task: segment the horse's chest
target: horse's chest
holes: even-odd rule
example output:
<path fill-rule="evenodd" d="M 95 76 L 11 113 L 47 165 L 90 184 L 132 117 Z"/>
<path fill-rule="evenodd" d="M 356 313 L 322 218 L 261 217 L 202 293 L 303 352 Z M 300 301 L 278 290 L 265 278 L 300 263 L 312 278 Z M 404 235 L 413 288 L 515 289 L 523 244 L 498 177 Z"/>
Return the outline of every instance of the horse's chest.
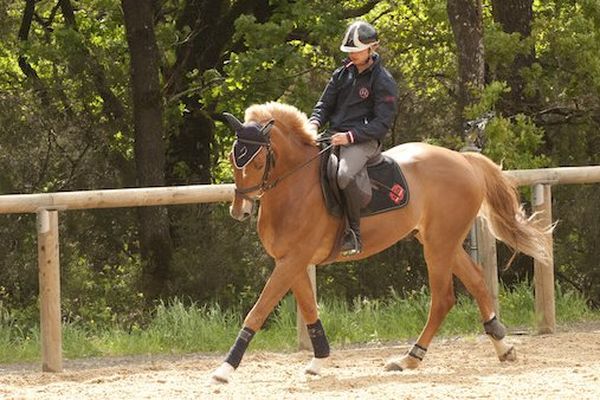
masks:
<path fill-rule="evenodd" d="M 299 234 L 302 230 L 299 226 L 300 222 L 291 217 L 288 212 L 287 216 L 274 219 L 261 218 L 257 224 L 257 231 L 261 241 L 265 249 L 270 256 L 277 258 L 289 253 L 289 251 L 297 248 L 299 242 L 303 242 Z"/>
<path fill-rule="evenodd" d="M 267 252 L 270 256 L 274 257 L 281 251 L 278 251 L 283 244 L 281 239 L 285 238 L 285 235 L 282 235 L 282 230 L 280 226 L 276 222 L 266 218 L 260 218 L 257 224 L 257 231 L 262 244 Z"/>

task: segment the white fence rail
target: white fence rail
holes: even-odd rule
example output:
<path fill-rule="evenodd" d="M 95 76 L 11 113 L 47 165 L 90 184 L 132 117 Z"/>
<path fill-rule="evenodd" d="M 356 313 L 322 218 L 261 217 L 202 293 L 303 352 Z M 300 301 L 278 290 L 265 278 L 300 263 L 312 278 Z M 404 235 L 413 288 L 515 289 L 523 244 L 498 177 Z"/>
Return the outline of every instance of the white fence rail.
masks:
<path fill-rule="evenodd" d="M 171 205 L 199 203 L 222 202 L 233 200 L 234 184 L 223 184 L 221 185 L 200 185 L 165 187 L 136 188 L 64 192 L 33 194 L 26 194 L 4 195 L 0 196 L 0 214 L 23 213 L 35 213 L 41 209 L 62 211 L 67 210 L 93 209 L 127 207 Z"/>

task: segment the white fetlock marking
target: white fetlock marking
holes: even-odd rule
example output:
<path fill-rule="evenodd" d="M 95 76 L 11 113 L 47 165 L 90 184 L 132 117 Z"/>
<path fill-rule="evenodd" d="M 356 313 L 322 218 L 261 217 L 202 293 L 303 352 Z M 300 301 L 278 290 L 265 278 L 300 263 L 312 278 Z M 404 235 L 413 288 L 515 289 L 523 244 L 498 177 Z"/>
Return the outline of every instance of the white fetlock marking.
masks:
<path fill-rule="evenodd" d="M 229 383 L 230 377 L 234 370 L 235 370 L 233 366 L 226 362 L 224 362 L 213 372 L 212 377 L 212 383 L 218 383 L 222 384 Z"/>
<path fill-rule="evenodd" d="M 327 358 L 315 358 L 313 357 L 312 359 L 305 369 L 305 373 L 309 375 L 320 375 L 327 362 Z"/>
<path fill-rule="evenodd" d="M 513 346 L 509 344 L 505 343 L 504 339 L 496 340 L 490 337 L 490 339 L 494 347 L 498 357 L 502 361 L 512 361 L 516 360 L 516 352 Z"/>

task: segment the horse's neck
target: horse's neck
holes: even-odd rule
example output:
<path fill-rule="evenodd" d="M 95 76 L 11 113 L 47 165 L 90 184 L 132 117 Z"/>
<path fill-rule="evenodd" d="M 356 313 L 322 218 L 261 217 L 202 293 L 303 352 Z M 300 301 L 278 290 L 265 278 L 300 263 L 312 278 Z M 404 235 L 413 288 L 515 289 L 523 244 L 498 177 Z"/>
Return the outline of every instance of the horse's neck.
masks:
<path fill-rule="evenodd" d="M 312 157 L 314 157 L 318 152 L 317 147 L 310 146 L 303 143 L 298 139 L 292 136 L 288 137 L 281 135 L 278 138 L 276 145 L 277 157 L 281 162 L 283 168 L 289 170 L 301 165 Z"/>
<path fill-rule="evenodd" d="M 310 149 L 302 145 L 303 149 L 296 149 L 300 154 L 292 161 L 283 154 L 279 154 L 274 169 L 273 179 L 280 179 L 275 187 L 265 193 L 261 199 L 258 223 L 258 233 L 265 248 L 271 256 L 284 254 L 293 243 L 302 243 L 307 232 L 307 224 L 321 223 L 324 219 L 320 213 L 325 211 L 319 180 L 319 161 L 316 148 Z M 313 157 L 312 161 L 308 162 Z"/>
<path fill-rule="evenodd" d="M 277 181 L 276 186 L 265 194 L 261 201 L 261 206 L 269 207 L 293 209 L 293 212 L 301 212 L 307 205 L 305 200 L 307 195 L 314 192 L 310 189 L 319 188 L 319 152 L 318 148 L 298 143 L 294 143 L 289 140 L 286 142 L 278 143 L 276 150 L 276 162 L 271 179 Z"/>

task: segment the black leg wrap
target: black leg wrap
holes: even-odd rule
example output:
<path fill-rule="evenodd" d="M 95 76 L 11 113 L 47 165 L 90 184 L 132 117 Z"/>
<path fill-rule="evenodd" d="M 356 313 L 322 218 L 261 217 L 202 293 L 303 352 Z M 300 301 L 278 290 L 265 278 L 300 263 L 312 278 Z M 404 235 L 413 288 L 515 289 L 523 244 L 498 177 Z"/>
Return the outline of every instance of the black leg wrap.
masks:
<path fill-rule="evenodd" d="M 484 327 L 485 333 L 490 336 L 495 340 L 499 340 L 503 339 L 506 335 L 506 329 L 503 324 L 499 322 L 495 314 L 494 317 L 488 321 L 483 323 Z"/>
<path fill-rule="evenodd" d="M 309 336 L 311 340 L 314 351 L 314 358 L 327 358 L 330 354 L 330 349 L 329 344 L 327 339 L 322 325 L 319 318 L 314 324 L 308 324 L 307 327 Z"/>
<path fill-rule="evenodd" d="M 237 338 L 234 344 L 229 351 L 228 355 L 225 361 L 235 368 L 237 369 L 247 348 L 249 343 L 252 339 L 255 333 L 251 328 L 244 327 L 239 333 Z"/>
<path fill-rule="evenodd" d="M 412 357 L 422 361 L 426 354 L 427 350 L 427 349 L 415 343 L 411 349 L 408 354 Z"/>

